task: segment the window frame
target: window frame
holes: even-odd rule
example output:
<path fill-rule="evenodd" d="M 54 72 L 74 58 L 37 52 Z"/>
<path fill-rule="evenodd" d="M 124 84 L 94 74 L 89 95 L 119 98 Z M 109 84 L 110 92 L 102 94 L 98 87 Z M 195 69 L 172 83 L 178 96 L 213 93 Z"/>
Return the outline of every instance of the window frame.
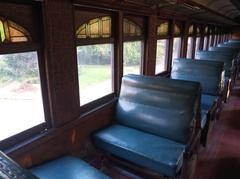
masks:
<path fill-rule="evenodd" d="M 170 41 L 169 38 L 159 38 L 158 40 L 157 38 L 157 42 L 159 40 L 165 40 L 167 41 L 166 44 L 165 54 L 166 52 L 165 61 L 165 70 L 161 72 L 157 73 L 156 72 L 156 63 L 157 57 L 155 60 L 155 67 L 154 71 L 156 76 L 166 75 L 164 74 L 168 73 L 169 63 L 169 45 Z M 157 53 L 157 47 L 156 49 L 156 55 Z"/>
<path fill-rule="evenodd" d="M 179 57 L 181 57 L 183 53 L 183 42 L 184 32 L 184 28 L 183 28 L 184 26 L 183 21 L 177 20 L 173 20 L 171 26 L 172 24 L 171 29 L 171 36 L 172 40 L 171 53 L 171 58 L 169 63 L 170 65 L 169 69 L 171 70 L 173 62 L 173 50 L 174 42 L 174 38 L 180 38 L 181 41 L 180 46 Z M 180 33 L 179 34 L 175 34 L 174 32 L 174 28 L 175 24 L 178 25 L 179 29 L 180 29 Z"/>
<path fill-rule="evenodd" d="M 157 30 L 161 23 L 163 23 L 167 22 L 168 24 L 168 31 L 166 35 L 158 35 L 157 33 L 157 40 L 156 38 L 157 42 L 159 40 L 167 40 L 166 53 L 165 61 L 166 63 L 166 70 L 162 72 L 158 73 L 157 74 L 155 70 L 156 68 L 156 60 L 158 59 L 155 59 L 155 67 L 154 72 L 156 76 L 161 76 L 165 75 L 169 72 L 170 64 L 169 59 L 170 55 L 169 55 L 171 47 L 170 49 L 170 44 L 171 34 L 170 36 L 172 29 L 171 31 L 172 24 L 169 19 L 158 19 L 158 23 L 156 29 Z M 157 52 L 157 48 L 156 49 L 156 54 Z M 157 44 L 155 45 L 157 46 Z"/>
<path fill-rule="evenodd" d="M 130 18 L 133 17 L 135 17 L 142 18 L 144 22 L 145 20 L 145 17 L 143 16 L 139 16 L 126 13 L 126 15 L 124 12 L 122 20 L 123 27 L 122 31 L 123 41 L 122 43 L 123 51 L 122 71 L 123 73 L 122 75 L 124 75 L 124 44 L 126 42 L 130 42 L 141 41 L 141 56 L 140 71 L 140 75 L 143 75 L 144 73 L 145 55 L 145 51 L 146 43 L 145 32 L 146 34 L 144 27 L 145 27 L 145 23 L 144 23 L 142 29 L 140 25 Z M 128 21 L 130 21 L 137 25 L 141 28 L 142 32 L 142 34 L 138 36 L 125 36 L 124 33 L 124 21 L 125 17 Z"/>
<path fill-rule="evenodd" d="M 48 91 L 46 74 L 45 61 L 43 56 L 43 52 L 38 43 L 32 42 L 14 42 L 10 43 L 2 43 L 0 46 L 0 53 L 1 55 L 6 54 L 34 52 L 33 51 L 37 52 L 39 71 L 40 85 L 42 93 L 42 102 L 45 122 L 42 123 L 32 127 L 14 135 L 7 138 L 1 141 L 0 142 L 0 149 L 3 150 L 13 146 L 14 145 L 28 139 L 44 132 L 45 132 L 51 128 L 51 121 L 49 107 L 49 96 Z"/>
<path fill-rule="evenodd" d="M 76 47 L 76 53 L 79 46 L 93 45 L 110 44 L 114 45 L 113 46 L 113 60 L 111 65 L 112 67 L 112 75 L 111 80 L 112 88 L 112 92 L 94 100 L 82 105 L 80 103 L 80 99 L 81 97 L 80 93 L 80 89 L 79 76 L 77 75 L 78 81 L 78 85 L 79 101 L 80 107 L 79 105 L 80 112 L 80 116 L 85 114 L 92 110 L 93 110 L 113 100 L 116 96 L 116 70 L 114 69 L 117 63 L 115 57 L 116 59 L 115 50 L 116 42 L 114 38 L 115 33 L 114 28 L 114 15 L 112 12 L 108 11 L 101 10 L 97 10 L 98 12 L 102 12 L 107 14 L 109 15 L 106 15 L 111 17 L 111 36 L 105 38 L 101 37 L 95 38 L 77 38 L 76 35 L 76 30 L 75 32 L 75 36 L 74 36 Z M 100 18 L 104 16 L 97 16 L 92 19 L 88 19 L 88 21 L 87 22 L 96 18 Z M 86 10 L 87 9 L 76 8 L 76 11 Z M 90 12 L 94 12 L 95 9 L 90 9 Z M 78 73 L 79 70 L 77 66 L 77 73 Z M 77 64 L 77 60 L 76 58 L 76 62 Z M 78 29 L 81 25 L 77 28 Z"/>
<path fill-rule="evenodd" d="M 195 55 L 196 37 L 197 39 L 197 27 L 195 23 L 190 23 L 188 27 L 188 33 L 187 40 L 186 44 L 187 42 L 186 54 L 186 58 L 191 58 L 194 59 Z M 188 56 L 188 42 L 189 38 L 192 38 L 191 52 L 191 56 L 189 57 Z M 192 26 L 192 33 L 190 33 L 190 29 Z"/>

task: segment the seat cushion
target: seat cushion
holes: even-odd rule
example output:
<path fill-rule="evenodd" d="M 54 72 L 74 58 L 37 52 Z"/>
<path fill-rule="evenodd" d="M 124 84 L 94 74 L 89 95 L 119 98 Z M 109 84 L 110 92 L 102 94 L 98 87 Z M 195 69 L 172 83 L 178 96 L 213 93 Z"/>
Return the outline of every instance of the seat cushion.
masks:
<path fill-rule="evenodd" d="M 98 147 L 109 153 L 132 162 L 139 165 L 155 171 L 161 174 L 172 177 L 176 175 L 179 171 L 182 165 L 183 159 L 183 154 L 185 149 L 185 145 L 180 143 L 175 142 L 167 139 L 132 128 L 121 125 L 113 125 L 99 132 L 94 135 L 94 141 L 97 147 Z"/>
<path fill-rule="evenodd" d="M 51 161 L 44 164 L 31 169 L 32 173 L 39 177 L 41 179 L 110 179 L 110 178 L 99 171 L 85 162 L 77 158 L 69 156 L 67 156 L 62 158 Z"/>
<path fill-rule="evenodd" d="M 219 97 L 210 95 L 202 94 L 201 99 L 201 109 L 208 110 L 209 110 L 214 103 L 215 99 L 216 101 L 217 99 Z"/>

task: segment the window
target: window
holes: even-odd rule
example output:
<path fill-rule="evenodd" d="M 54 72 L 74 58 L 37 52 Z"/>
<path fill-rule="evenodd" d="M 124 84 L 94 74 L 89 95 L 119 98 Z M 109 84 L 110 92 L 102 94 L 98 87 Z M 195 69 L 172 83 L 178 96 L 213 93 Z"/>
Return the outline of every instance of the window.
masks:
<path fill-rule="evenodd" d="M 82 106 L 112 93 L 113 93 L 113 55 L 113 43 L 111 37 L 112 36 L 111 17 L 109 16 L 104 16 L 102 17 L 94 18 L 85 23 L 80 25 L 80 26 L 76 32 L 77 44 L 77 54 L 78 76 L 79 80 L 80 102 L 80 106 Z M 88 40 L 92 42 L 88 45 L 84 45 L 87 43 L 82 43 L 82 39 Z M 101 41 L 102 38 L 105 41 Z M 92 41 L 91 40 L 96 40 Z"/>
<path fill-rule="evenodd" d="M 141 74 L 141 70 L 142 54 L 142 42 L 140 41 L 134 41 L 132 42 L 124 42 L 124 50 L 123 54 L 124 64 L 123 73 L 124 75 L 129 74 Z"/>
<path fill-rule="evenodd" d="M 141 74 L 142 61 L 143 57 L 143 47 L 144 45 L 142 40 L 143 36 L 142 28 L 136 23 L 131 20 L 127 18 L 124 18 L 123 20 L 124 22 L 123 27 L 124 31 L 124 35 L 123 54 L 123 75 L 130 74 Z"/>
<path fill-rule="evenodd" d="M 195 59 L 196 57 L 196 53 L 199 49 L 200 47 L 200 37 L 197 37 L 196 39 L 195 52 Z"/>
<path fill-rule="evenodd" d="M 175 37 L 173 40 L 173 48 L 172 61 L 172 65 L 174 60 L 175 59 L 180 57 L 181 47 L 181 38 L 179 37 Z"/>
<path fill-rule="evenodd" d="M 157 44 L 156 61 L 155 66 L 155 74 L 158 74 L 167 71 L 168 63 L 168 53 L 169 35 L 169 22 L 166 20 L 161 20 L 163 19 L 159 20 L 159 24 L 157 28 L 157 33 L 158 37 Z"/>
<path fill-rule="evenodd" d="M 6 54 L 0 55 L 0 100 L 1 118 L 0 133 L 0 141 L 21 132 L 45 122 L 43 107 L 41 88 L 40 81 L 38 63 L 38 59 L 37 52 L 27 52 L 23 53 Z"/>
<path fill-rule="evenodd" d="M 113 92 L 112 84 L 113 52 L 113 44 L 96 44 L 94 45 L 90 45 L 78 46 L 77 49 L 78 71 L 80 89 L 80 104 L 83 105 L 102 97 Z"/>
<path fill-rule="evenodd" d="M 217 39 L 218 37 L 216 33 L 214 36 L 214 46 L 217 46 Z"/>
<path fill-rule="evenodd" d="M 208 37 L 206 36 L 204 36 L 204 43 L 203 50 L 207 50 L 208 41 Z"/>
<path fill-rule="evenodd" d="M 192 58 L 193 50 L 193 37 L 188 37 L 187 51 L 187 58 Z"/>
<path fill-rule="evenodd" d="M 208 48 L 212 46 L 212 42 L 213 38 L 211 34 L 209 37 L 209 39 Z"/>
<path fill-rule="evenodd" d="M 168 45 L 168 41 L 167 39 L 163 39 L 161 40 L 157 40 L 157 50 L 156 59 L 155 74 L 157 74 L 163 72 L 167 70 L 167 55 Z"/>
<path fill-rule="evenodd" d="M 45 127 L 45 118 L 43 106 L 43 101 L 41 89 L 40 76 L 38 60 L 38 52 L 31 47 L 30 46 L 31 50 L 24 44 L 18 42 L 23 42 L 27 43 L 32 40 L 30 35 L 27 30 L 22 27 L 14 22 L 6 19 L 0 16 L 0 44 L 3 45 L 8 44 L 9 48 L 7 53 L 0 52 L 0 107 L 1 111 L 0 116 L 1 120 L 0 131 L 0 142 L 15 135 L 35 127 L 43 126 L 38 129 L 42 131 Z M 21 48 L 21 52 L 17 52 L 18 50 L 10 46 L 14 44 Z"/>

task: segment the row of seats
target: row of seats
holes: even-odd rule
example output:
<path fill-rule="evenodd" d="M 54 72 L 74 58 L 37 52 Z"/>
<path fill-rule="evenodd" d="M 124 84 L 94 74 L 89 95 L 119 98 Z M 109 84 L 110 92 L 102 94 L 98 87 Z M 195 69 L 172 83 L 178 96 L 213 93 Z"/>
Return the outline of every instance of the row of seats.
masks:
<path fill-rule="evenodd" d="M 93 138 L 95 145 L 103 151 L 107 153 L 130 162 L 132 164 L 146 168 L 156 172 L 165 177 L 173 178 L 177 177 L 187 179 L 188 177 L 189 164 L 194 155 L 197 155 L 197 151 L 199 142 L 204 146 L 206 145 L 209 127 L 218 116 L 223 102 L 226 102 L 231 85 L 235 79 L 238 60 L 238 54 L 239 50 L 235 42 L 229 42 L 229 46 L 225 47 L 211 48 L 210 51 L 197 51 L 197 59 L 175 59 L 169 80 L 168 78 L 152 77 L 132 75 L 124 76 L 122 80 L 121 92 L 116 107 L 115 124 L 94 134 Z M 230 45 L 234 43 L 234 48 Z"/>
<path fill-rule="evenodd" d="M 189 167 L 197 154 L 200 142 L 204 146 L 206 145 L 208 133 L 211 125 L 220 111 L 222 102 L 225 101 L 225 95 L 230 82 L 235 78 L 238 61 L 238 54 L 239 49 L 236 44 L 240 46 L 240 42 L 230 42 L 224 44 L 224 47 L 217 47 L 210 48 L 210 51 L 197 51 L 197 59 L 187 59 L 181 58 L 175 59 L 171 73 L 170 78 L 166 78 L 137 75 L 127 75 L 122 78 L 121 91 L 115 109 L 115 114 L 113 117 L 113 124 L 104 129 L 99 130 L 92 135 L 92 139 L 94 144 L 99 150 L 120 160 L 126 161 L 131 165 L 150 170 L 168 178 L 182 178 L 187 179 L 189 175 Z M 29 169 L 32 173 L 42 179 L 64 179 L 68 178 L 73 179 L 100 179 L 111 178 L 104 174 L 77 157 L 66 156 Z"/>

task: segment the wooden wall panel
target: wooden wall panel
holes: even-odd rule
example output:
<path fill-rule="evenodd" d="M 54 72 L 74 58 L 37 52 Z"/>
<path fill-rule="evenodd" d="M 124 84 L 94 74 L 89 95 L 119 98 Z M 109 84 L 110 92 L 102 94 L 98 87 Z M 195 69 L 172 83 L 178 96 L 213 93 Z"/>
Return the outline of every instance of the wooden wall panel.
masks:
<path fill-rule="evenodd" d="M 112 116 L 114 116 L 115 102 L 113 101 L 104 107 L 100 109 L 73 122 L 63 127 L 56 130 L 51 131 L 45 136 L 37 140 L 36 140 L 29 144 L 16 150 L 9 152 L 8 154 L 21 165 L 27 168 L 44 162 L 45 161 L 56 158 L 62 155 L 68 154 L 69 155 L 79 154 L 85 142 L 93 132 L 108 125 L 112 122 Z"/>
<path fill-rule="evenodd" d="M 53 127 L 59 127 L 72 120 L 77 118 L 79 115 L 79 111 L 80 107 L 79 102 L 77 68 L 77 62 L 75 41 L 74 20 L 74 15 L 73 8 L 71 0 L 46 0 L 43 4 L 43 9 L 45 29 L 45 50 L 46 54 L 47 70 L 50 90 L 51 111 L 52 123 Z"/>
<path fill-rule="evenodd" d="M 146 75 L 150 75 L 154 76 L 155 75 L 155 71 L 156 53 L 157 35 L 157 17 L 156 15 L 152 15 L 148 17 L 147 30 L 148 28 L 147 34 L 147 38 L 145 48 L 145 56 L 144 73 Z"/>

